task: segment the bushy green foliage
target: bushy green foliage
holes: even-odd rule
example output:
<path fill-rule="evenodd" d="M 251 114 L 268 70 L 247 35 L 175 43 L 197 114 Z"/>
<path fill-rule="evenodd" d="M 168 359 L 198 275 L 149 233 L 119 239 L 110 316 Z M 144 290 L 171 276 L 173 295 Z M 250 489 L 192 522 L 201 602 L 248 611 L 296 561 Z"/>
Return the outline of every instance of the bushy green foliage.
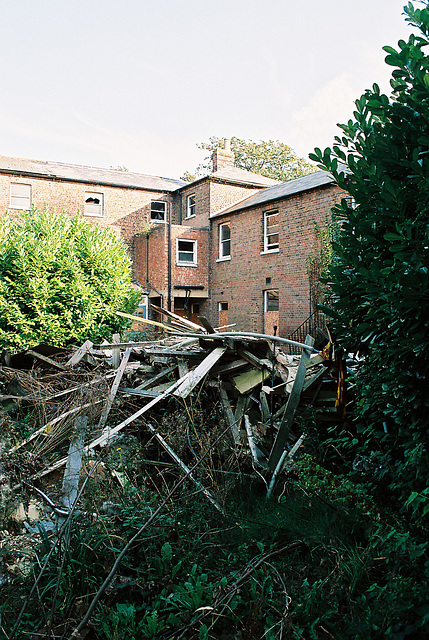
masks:
<path fill-rule="evenodd" d="M 79 216 L 71 218 L 64 213 L 34 210 L 23 214 L 19 220 L 11 220 L 7 215 L 0 219 L 0 346 L 12 348 L 27 348 L 43 342 L 58 346 L 81 343 L 87 339 L 95 341 L 108 338 L 124 324 L 114 313 L 118 310 L 130 312 L 134 310 L 140 296 L 131 286 L 130 261 L 123 243 L 110 229 L 103 230 L 86 222 Z"/>
<path fill-rule="evenodd" d="M 297 156 L 293 149 L 286 144 L 278 140 L 259 141 L 247 140 L 231 137 L 231 149 L 235 155 L 234 166 L 280 181 L 286 181 L 315 171 L 315 166 L 304 159 Z M 219 147 L 223 148 L 224 140 L 216 136 L 211 136 L 208 141 L 197 144 L 198 148 L 206 150 L 210 152 L 202 164 L 198 166 L 194 174 L 187 172 L 181 178 L 187 181 L 192 181 L 211 172 L 212 168 L 212 154 Z"/>
<path fill-rule="evenodd" d="M 350 206 L 350 199 L 344 199 L 335 210 L 343 232 L 334 247 L 336 256 L 329 270 L 328 283 L 331 293 L 331 309 L 338 340 L 346 349 L 364 356 L 356 381 L 359 420 L 354 455 L 359 451 L 378 458 L 387 482 L 404 503 L 412 489 L 416 495 L 410 504 L 425 507 L 429 473 L 427 416 L 429 409 L 428 327 L 429 307 L 429 57 L 426 52 L 429 41 L 429 9 L 425 1 L 423 9 L 415 9 L 411 3 L 405 8 L 406 20 L 419 30 L 406 41 L 400 39 L 397 49 L 385 46 L 387 64 L 393 66 L 391 98 L 382 94 L 376 84 L 357 101 L 353 119 L 340 126 L 342 134 L 336 138 L 333 149 L 318 150 L 310 157 L 332 173 L 338 185 L 351 195 L 357 206 Z"/>

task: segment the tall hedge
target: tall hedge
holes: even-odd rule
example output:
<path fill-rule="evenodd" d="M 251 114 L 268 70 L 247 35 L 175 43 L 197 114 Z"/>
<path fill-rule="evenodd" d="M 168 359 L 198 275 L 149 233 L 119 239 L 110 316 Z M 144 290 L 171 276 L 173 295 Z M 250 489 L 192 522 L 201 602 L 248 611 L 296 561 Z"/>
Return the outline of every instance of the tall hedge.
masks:
<path fill-rule="evenodd" d="M 388 97 L 375 85 L 357 100 L 353 119 L 340 127 L 342 134 L 335 138 L 333 149 L 317 150 L 310 157 L 332 173 L 338 185 L 352 196 L 356 206 L 345 200 L 335 209 L 343 230 L 334 248 L 336 255 L 328 276 L 331 297 L 330 304 L 338 339 L 347 351 L 359 352 L 363 359 L 357 378 L 357 434 L 349 448 L 350 457 L 364 453 L 376 461 L 379 472 L 395 495 L 422 514 L 428 513 L 429 445 L 429 51 L 429 8 L 426 0 L 423 8 L 417 9 L 410 3 L 404 8 L 406 19 L 417 31 L 406 41 L 400 40 L 397 48 L 385 47 L 387 64 L 392 66 L 392 95 Z"/>
<path fill-rule="evenodd" d="M 118 310 L 132 312 L 141 296 L 131 286 L 130 261 L 124 244 L 111 230 L 99 228 L 88 223 L 78 216 L 71 218 L 64 213 L 34 210 L 23 214 L 15 221 L 6 216 L 0 218 L 0 346 L 16 349 L 27 348 L 43 342 L 56 346 L 81 343 L 87 339 L 97 341 L 108 338 L 121 327 L 121 320 L 114 314 Z"/>

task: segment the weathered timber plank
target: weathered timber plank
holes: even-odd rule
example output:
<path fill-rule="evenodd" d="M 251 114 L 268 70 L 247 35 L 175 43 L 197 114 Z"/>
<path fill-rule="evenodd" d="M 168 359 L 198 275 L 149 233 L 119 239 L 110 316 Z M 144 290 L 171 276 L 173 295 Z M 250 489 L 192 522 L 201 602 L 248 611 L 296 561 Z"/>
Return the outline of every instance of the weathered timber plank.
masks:
<path fill-rule="evenodd" d="M 223 410 L 227 421 L 231 429 L 234 444 L 239 444 L 239 431 L 226 390 L 221 385 L 220 390 L 220 397 Z"/>
<path fill-rule="evenodd" d="M 130 346 L 125 352 L 113 383 L 108 397 L 98 424 L 98 428 L 103 428 L 106 422 L 117 392 L 132 350 Z"/>
<path fill-rule="evenodd" d="M 117 370 L 120 364 L 120 347 L 115 347 L 117 348 L 113 348 L 112 359 L 112 365 L 113 369 Z M 119 344 L 120 342 L 120 335 L 118 334 L 113 334 L 112 338 L 113 342 L 114 343 Z"/>
<path fill-rule="evenodd" d="M 242 394 L 244 394 L 250 391 L 270 376 L 270 372 L 266 369 L 258 370 L 260 369 L 254 369 L 245 372 L 233 378 L 234 385 L 238 391 Z"/>
<path fill-rule="evenodd" d="M 294 384 L 287 403 L 274 444 L 272 448 L 268 462 L 269 468 L 274 471 L 284 450 L 290 431 L 293 421 L 296 409 L 298 405 L 306 373 L 306 365 L 309 359 L 314 342 L 314 338 L 308 335 L 304 343 L 309 346 L 309 350 L 303 349 Z"/>
<path fill-rule="evenodd" d="M 193 370 L 188 373 L 185 380 L 181 384 L 172 394 L 177 397 L 186 398 L 192 391 L 195 387 L 205 376 L 216 363 L 220 359 L 227 349 L 226 347 L 217 347 Z"/>
<path fill-rule="evenodd" d="M 169 367 L 137 386 L 136 389 L 141 389 L 141 390 L 149 388 L 156 385 L 155 383 L 161 380 L 169 374 L 175 370 L 177 365 L 176 364 L 170 367 Z"/>
<path fill-rule="evenodd" d="M 164 315 L 177 321 L 184 326 L 188 328 L 197 330 L 198 331 L 202 331 L 202 327 L 199 325 L 170 311 L 152 304 L 151 303 L 151 308 L 158 313 Z"/>
<path fill-rule="evenodd" d="M 46 356 L 42 355 L 31 349 L 30 349 L 26 351 L 26 354 L 30 355 L 35 358 L 47 363 L 52 366 L 61 370 L 65 371 L 66 367 L 64 365 L 60 364 L 57 362 Z"/>
<path fill-rule="evenodd" d="M 209 334 L 213 334 L 217 332 L 215 330 L 212 326 L 206 317 L 201 315 L 202 316 L 198 316 L 198 318 L 201 324 L 204 328 Z"/>
<path fill-rule="evenodd" d="M 65 366 L 66 368 L 70 368 L 74 366 L 79 363 L 88 351 L 93 347 L 93 343 L 89 340 L 86 340 L 81 347 L 80 346 L 77 350 L 66 363 Z"/>

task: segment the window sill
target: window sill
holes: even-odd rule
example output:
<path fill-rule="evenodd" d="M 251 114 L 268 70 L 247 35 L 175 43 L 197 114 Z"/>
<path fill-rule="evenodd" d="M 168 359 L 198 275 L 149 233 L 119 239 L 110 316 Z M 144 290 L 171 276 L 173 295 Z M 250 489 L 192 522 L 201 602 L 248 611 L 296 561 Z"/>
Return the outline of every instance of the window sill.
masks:
<path fill-rule="evenodd" d="M 31 205 L 28 207 L 21 206 L 17 205 L 9 205 L 8 209 L 18 210 L 23 211 L 31 211 Z"/>
<path fill-rule="evenodd" d="M 231 256 L 225 256 L 227 257 L 223 257 L 216 259 L 216 262 L 222 262 L 229 261 L 231 260 Z"/>
<path fill-rule="evenodd" d="M 176 262 L 176 266 L 179 267 L 198 267 L 198 265 L 194 263 Z"/>
<path fill-rule="evenodd" d="M 103 214 L 87 213 L 82 214 L 87 217 L 95 217 L 102 218 L 103 216 Z"/>
<path fill-rule="evenodd" d="M 150 221 L 152 223 L 163 224 L 167 224 L 167 221 L 165 220 L 155 219 L 151 218 Z"/>
<path fill-rule="evenodd" d="M 277 248 L 275 249 L 265 250 L 260 252 L 260 255 L 265 255 L 270 254 L 277 253 L 279 252 L 279 248 Z"/>
<path fill-rule="evenodd" d="M 196 214 L 191 214 L 193 215 L 187 215 L 185 216 L 185 220 L 186 220 L 196 217 Z"/>

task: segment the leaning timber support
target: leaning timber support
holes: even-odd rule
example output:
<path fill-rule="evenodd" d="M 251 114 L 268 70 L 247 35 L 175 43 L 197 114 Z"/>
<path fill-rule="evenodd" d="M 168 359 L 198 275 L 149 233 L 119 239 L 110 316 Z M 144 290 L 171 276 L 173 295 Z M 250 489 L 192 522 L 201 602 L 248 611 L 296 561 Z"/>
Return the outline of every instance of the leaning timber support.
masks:
<path fill-rule="evenodd" d="M 274 471 L 284 451 L 299 401 L 303 386 L 306 373 L 306 366 L 311 354 L 314 340 L 309 334 L 305 340 L 305 347 L 303 351 L 294 383 L 283 416 L 276 439 L 272 448 L 268 463 L 269 468 Z"/>

